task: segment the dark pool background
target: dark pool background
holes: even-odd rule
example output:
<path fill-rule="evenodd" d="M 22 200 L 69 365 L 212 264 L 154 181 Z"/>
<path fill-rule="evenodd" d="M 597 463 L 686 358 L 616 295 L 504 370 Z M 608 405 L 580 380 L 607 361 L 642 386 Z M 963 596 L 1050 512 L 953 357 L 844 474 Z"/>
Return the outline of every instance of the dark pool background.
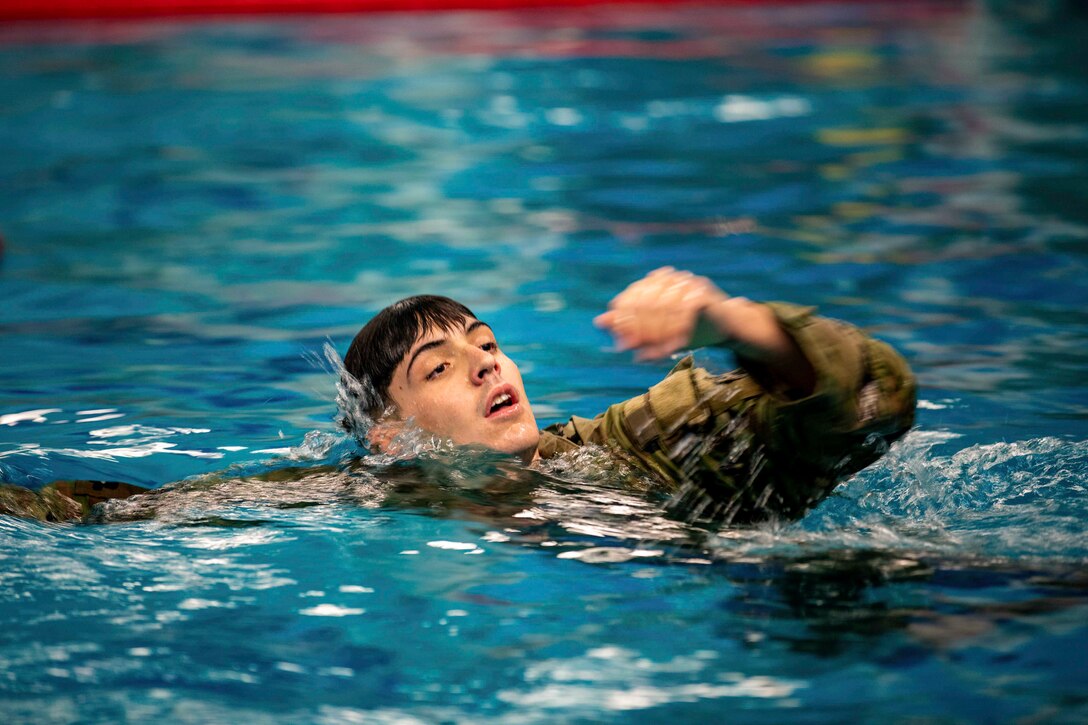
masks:
<path fill-rule="evenodd" d="M 292 722 L 1082 721 L 1088 718 L 1085 376 L 1088 102 L 1083 15 L 1040 19 L 973 4 L 855 3 L 765 7 L 616 7 L 574 11 L 423 14 L 217 22 L 52 23 L 0 25 L 0 329 L 0 479 L 34 488 L 61 477 L 117 479 L 154 486 L 228 468 L 239 475 L 326 463 L 330 474 L 182 492 L 157 520 L 89 527 L 0 520 L 0 713 L 6 723 L 138 720 Z M 600 459 L 579 460 L 505 499 L 482 491 L 470 460 L 435 459 L 469 494 L 439 507 L 384 498 L 419 472 L 347 463 L 355 447 L 334 425 L 335 381 L 321 351 L 326 340 L 342 353 L 360 324 L 389 301 L 429 291 L 458 297 L 491 322 L 522 370 L 542 425 L 639 393 L 668 369 L 615 354 L 590 320 L 627 282 L 666 262 L 702 272 L 734 294 L 809 303 L 866 327 L 907 354 L 922 384 L 917 430 L 801 522 L 716 530 L 668 519 L 660 506 L 611 486 Z M 703 363 L 726 367 L 729 359 L 703 352 Z"/>

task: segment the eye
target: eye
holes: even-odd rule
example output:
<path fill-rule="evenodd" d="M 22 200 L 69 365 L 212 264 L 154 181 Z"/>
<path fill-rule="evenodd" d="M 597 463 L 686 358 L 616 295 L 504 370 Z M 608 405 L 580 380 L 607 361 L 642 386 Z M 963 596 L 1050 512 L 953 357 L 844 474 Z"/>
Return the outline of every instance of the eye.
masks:
<path fill-rule="evenodd" d="M 448 366 L 448 363 L 444 362 L 434 368 L 426 377 L 427 381 L 433 379 L 442 374 Z"/>
<path fill-rule="evenodd" d="M 490 352 L 496 352 L 498 349 L 498 343 L 493 341 L 489 341 L 484 343 L 480 346 L 483 351 Z"/>

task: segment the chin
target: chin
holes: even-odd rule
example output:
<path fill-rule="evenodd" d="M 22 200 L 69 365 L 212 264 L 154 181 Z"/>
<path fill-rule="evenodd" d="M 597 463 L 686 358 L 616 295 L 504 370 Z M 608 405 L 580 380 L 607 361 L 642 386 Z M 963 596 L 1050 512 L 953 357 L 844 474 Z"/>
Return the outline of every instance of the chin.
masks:
<path fill-rule="evenodd" d="M 534 453 L 539 441 L 540 433 L 533 424 L 532 426 L 526 426 L 532 430 L 519 431 L 514 435 L 504 436 L 502 440 L 490 443 L 487 447 L 500 452 L 525 457 L 526 455 L 530 456 Z"/>

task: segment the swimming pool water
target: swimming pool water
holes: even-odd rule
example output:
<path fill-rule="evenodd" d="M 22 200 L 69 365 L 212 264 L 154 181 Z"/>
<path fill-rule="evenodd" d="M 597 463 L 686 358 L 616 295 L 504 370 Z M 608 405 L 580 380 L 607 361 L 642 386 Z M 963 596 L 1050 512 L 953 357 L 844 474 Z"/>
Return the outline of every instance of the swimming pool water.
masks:
<path fill-rule="evenodd" d="M 413 14 L 247 21 L 16 24 L 0 27 L 0 233 L 6 241 L 0 263 L 0 480 L 37 488 L 58 477 L 105 478 L 158 487 L 185 479 L 150 512 L 118 508 L 107 525 L 72 526 L 0 519 L 0 708 L 4 721 L 502 722 L 1081 721 L 1088 718 L 1086 353 L 1088 122 L 1082 15 L 1036 26 L 987 6 L 952 3 L 807 4 L 764 7 L 604 7 L 578 11 Z M 807 303 L 868 328 L 907 354 L 923 385 L 917 429 L 801 521 L 722 529 L 675 519 L 657 502 L 618 488 L 605 460 L 591 453 L 529 473 L 506 461 L 438 451 L 417 467 L 368 461 L 335 423 L 335 382 L 322 346 L 341 351 L 368 316 L 402 295 L 431 292 L 457 297 L 490 322 L 521 367 L 540 423 L 593 414 L 659 380 L 670 364 L 637 365 L 612 350 L 590 321 L 625 284 L 661 263 L 696 269 L 734 294 Z M 729 358 L 701 351 L 701 363 L 726 369 Z"/>

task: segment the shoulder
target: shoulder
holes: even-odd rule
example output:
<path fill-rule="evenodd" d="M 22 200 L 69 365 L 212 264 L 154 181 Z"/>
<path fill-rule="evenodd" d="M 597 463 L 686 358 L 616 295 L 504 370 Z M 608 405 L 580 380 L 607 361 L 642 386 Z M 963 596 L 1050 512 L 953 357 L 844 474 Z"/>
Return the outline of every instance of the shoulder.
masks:
<path fill-rule="evenodd" d="M 547 459 L 578 449 L 580 445 L 570 438 L 564 430 L 565 424 L 557 423 L 541 431 L 540 437 L 537 448 L 537 452 L 540 458 Z"/>
<path fill-rule="evenodd" d="M 543 431 L 539 450 L 542 457 L 558 454 L 577 446 L 593 443 L 620 449 L 627 452 L 641 453 L 654 448 L 662 441 L 688 430 L 709 424 L 724 414 L 742 407 L 747 408 L 763 391 L 749 375 L 739 370 L 717 375 L 695 365 L 691 355 L 684 358 L 659 382 L 642 394 L 614 404 L 594 418 L 572 417 L 567 422 L 554 424 Z"/>

